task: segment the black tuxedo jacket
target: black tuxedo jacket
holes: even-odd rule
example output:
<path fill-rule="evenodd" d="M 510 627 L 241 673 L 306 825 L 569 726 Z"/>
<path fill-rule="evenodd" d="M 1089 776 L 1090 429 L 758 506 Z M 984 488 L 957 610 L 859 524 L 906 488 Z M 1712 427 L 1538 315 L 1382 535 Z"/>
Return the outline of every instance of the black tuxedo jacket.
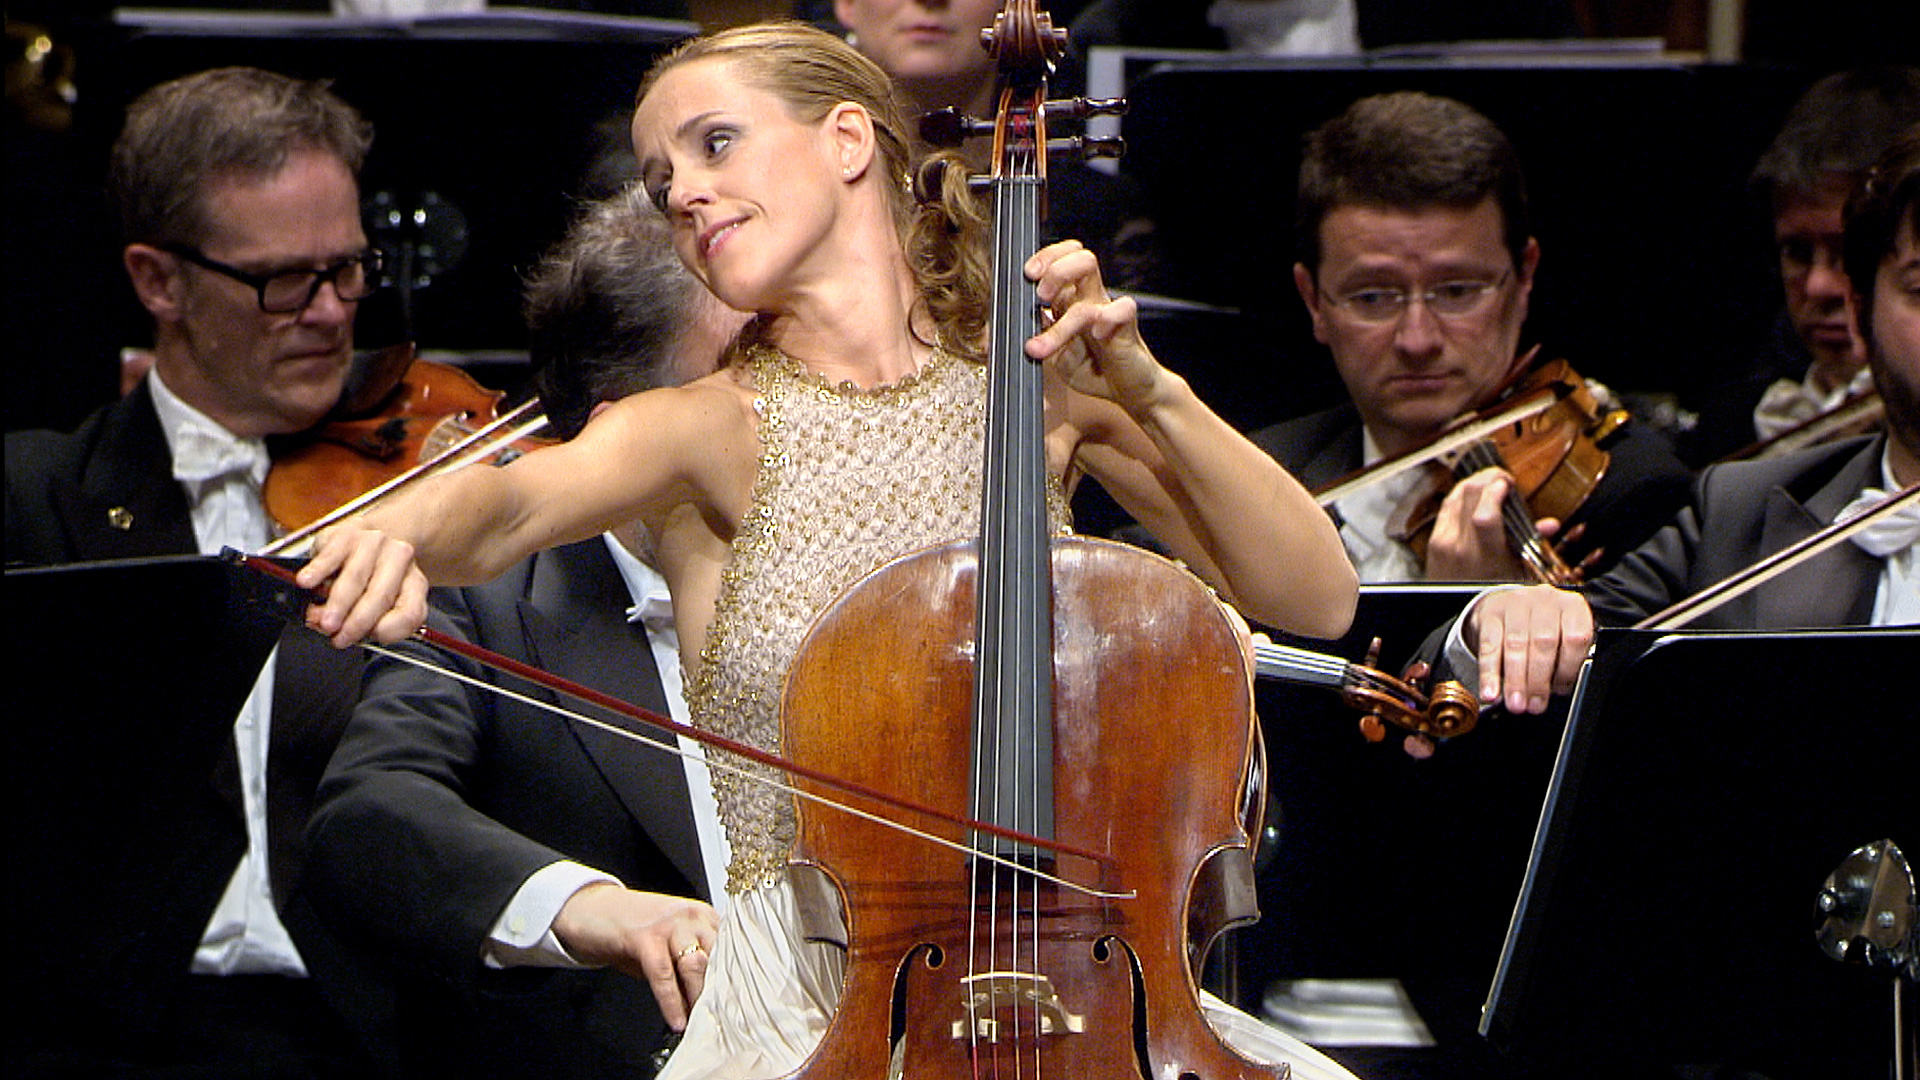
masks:
<path fill-rule="evenodd" d="M 397 661 L 377 657 L 370 666 L 364 696 L 328 772 L 309 834 L 318 901 L 339 928 L 393 959 L 401 979 L 398 1034 L 407 1066 L 471 1075 L 650 1076 L 649 1059 L 666 1028 L 645 983 L 609 969 L 489 968 L 481 962 L 488 933 L 513 894 L 534 870 L 565 857 L 612 874 L 634 889 L 700 897 L 707 891 L 681 763 L 676 756 Z M 432 625 L 664 715 L 667 710 L 645 631 L 624 618 L 630 595 L 602 539 L 540 553 L 484 587 L 434 591 Z M 517 683 L 457 658 L 434 656 L 488 682 Z M 585 711 L 625 729 L 640 730 L 637 722 L 589 708 Z"/>
<path fill-rule="evenodd" d="M 1663 436 L 1629 423 L 1602 446 L 1611 455 L 1607 471 L 1586 501 L 1565 523 L 1568 529 L 1584 524 L 1584 533 L 1561 550 L 1569 564 L 1576 564 L 1597 549 L 1600 554 L 1587 576 L 1600 573 L 1649 536 L 1685 502 L 1691 477 Z M 1309 490 L 1321 489 L 1358 470 L 1363 464 L 1362 424 L 1357 410 L 1351 403 L 1276 424 L 1251 433 L 1249 438 L 1276 459 Z"/>
<path fill-rule="evenodd" d="M 193 553 L 197 548 L 185 491 L 172 476 L 171 458 L 145 382 L 132 393 L 98 411 L 71 434 L 29 430 L 7 434 L 5 543 L 7 565 L 43 565 Z M 316 979 L 332 971 L 333 949 L 303 897 L 304 828 L 320 776 L 357 697 L 362 663 L 360 653 L 337 651 L 318 635 L 290 624 L 281 637 L 276 664 L 267 782 L 270 867 L 276 907 Z M 230 745 L 210 777 L 205 814 L 178 823 L 180 880 L 166 883 L 167 904 L 133 914 L 126 926 L 105 928 L 98 952 L 111 967 L 88 985 L 108 996 L 129 1028 L 165 1023 L 169 979 L 186 979 L 193 948 L 247 845 L 237 759 Z M 129 687 L 129 700 L 142 702 L 152 723 L 166 723 L 166 702 L 143 701 L 138 687 Z"/>
<path fill-rule="evenodd" d="M 1705 588 L 1802 539 L 1828 524 L 1863 488 L 1880 484 L 1885 437 L 1857 438 L 1763 461 L 1730 463 L 1707 468 L 1696 485 L 1692 502 L 1645 544 L 1624 557 L 1608 574 L 1591 582 L 1585 590 L 1601 622 L 1628 625 Z M 1884 563 L 1850 542 L 1843 542 L 1688 625 L 1698 629 L 1781 629 L 1863 625 L 1869 621 Z"/>

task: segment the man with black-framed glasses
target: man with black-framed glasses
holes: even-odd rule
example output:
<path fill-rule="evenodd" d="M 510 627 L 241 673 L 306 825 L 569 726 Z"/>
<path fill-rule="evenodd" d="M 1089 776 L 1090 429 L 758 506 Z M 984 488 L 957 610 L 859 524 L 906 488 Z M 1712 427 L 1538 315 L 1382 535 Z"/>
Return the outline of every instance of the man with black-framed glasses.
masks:
<path fill-rule="evenodd" d="M 380 261 L 362 230 L 357 175 L 372 141 L 369 124 L 324 85 L 248 68 L 222 68 L 162 83 L 134 100 L 112 152 L 110 182 L 124 226 L 123 263 L 138 299 L 154 318 L 153 366 L 123 399 L 100 410 L 73 433 L 15 432 L 6 437 L 8 563 L 49 564 L 262 547 L 272 533 L 259 490 L 269 465 L 266 439 L 312 428 L 335 407 L 347 379 L 357 305 L 380 284 Z M 348 1034 L 372 1023 L 338 988 L 363 986 L 312 913 L 300 888 L 304 826 L 315 788 L 358 694 L 361 660 L 290 626 L 235 720 L 232 750 L 207 779 L 207 807 L 161 830 L 179 849 L 163 882 L 141 882 L 143 893 L 169 898 L 56 947 L 56 971 L 27 971 L 39 991 L 22 1052 L 37 1068 L 103 1074 L 342 1076 L 371 1069 Z M 129 685 L 125 695 L 138 723 L 178 728 L 191 704 L 160 700 Z M 96 678 L 115 678 L 111 657 Z"/>
<path fill-rule="evenodd" d="M 1528 221 L 1527 196 L 1517 154 L 1503 133 L 1484 115 L 1457 101 L 1413 91 L 1364 97 L 1307 137 L 1300 175 L 1294 277 L 1317 339 L 1328 346 L 1351 403 L 1266 428 L 1250 436 L 1312 489 L 1322 489 L 1368 465 L 1425 447 L 1457 422 L 1492 403 L 1524 363 L 1522 333 L 1541 252 Z M 1453 485 L 1440 504 L 1422 557 L 1397 533 L 1403 509 L 1427 475 L 1417 469 L 1349 493 L 1331 507 L 1362 581 L 1533 580 L 1509 541 L 1502 505 L 1512 478 L 1502 469 L 1484 469 Z M 1597 487 L 1568 522 L 1543 522 L 1542 532 L 1568 538 L 1560 553 L 1567 563 L 1594 571 L 1632 547 L 1685 500 L 1688 476 L 1662 437 L 1629 423 L 1603 443 L 1611 459 Z"/>

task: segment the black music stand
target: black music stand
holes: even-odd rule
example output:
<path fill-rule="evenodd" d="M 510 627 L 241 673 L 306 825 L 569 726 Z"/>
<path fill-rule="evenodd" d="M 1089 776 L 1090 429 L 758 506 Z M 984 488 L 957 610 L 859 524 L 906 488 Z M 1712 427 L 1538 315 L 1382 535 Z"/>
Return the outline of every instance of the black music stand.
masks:
<path fill-rule="evenodd" d="M 1920 755 L 1920 713 L 1909 677 L 1920 650 L 1920 630 L 1857 629 L 1814 632 L 1666 634 L 1643 631 L 1603 631 L 1575 699 L 1526 877 L 1482 1021 L 1482 1032 L 1511 1052 L 1544 1059 L 1560 1074 L 1577 1067 L 1705 1065 L 1754 1070 L 1770 1078 L 1887 1076 L 1889 1028 L 1885 973 L 1837 964 L 1816 946 L 1817 896 L 1824 880 L 1856 846 L 1887 837 L 1911 851 L 1920 841 L 1920 803 L 1913 780 Z"/>
<path fill-rule="evenodd" d="M 1436 1044 L 1428 1047 L 1374 1045 L 1300 1027 L 1355 1072 L 1368 1078 L 1497 1076 L 1474 1026 L 1520 880 L 1559 737 L 1557 717 L 1486 716 L 1474 731 L 1441 744 L 1432 759 L 1416 761 L 1401 750 L 1402 730 L 1390 726 L 1384 743 L 1367 743 L 1357 730 L 1361 715 L 1328 690 L 1260 679 L 1255 693 L 1267 746 L 1272 804 L 1256 875 L 1262 920 L 1234 934 L 1237 983 L 1226 996 L 1259 1015 L 1276 980 L 1397 980 Z M 1362 585 L 1352 630 L 1336 642 L 1277 637 L 1286 643 L 1361 661 L 1373 636 L 1384 639 L 1379 668 L 1396 675 L 1435 629 L 1458 615 L 1482 585 L 1421 583 Z"/>
<path fill-rule="evenodd" d="M 185 973 L 219 892 L 185 889 L 180 882 L 212 879 L 180 868 L 204 864 L 208 837 L 245 834 L 241 815 L 215 788 L 217 773 L 236 771 L 233 721 L 284 627 L 292 590 L 260 574 L 213 557 L 181 556 L 6 570 L 7 648 L 11 670 L 5 774 L 10 865 L 18 876 L 7 891 L 7 924 L 17 929 L 7 968 L 15 987 L 16 1033 L 29 1046 L 60 1038 L 48 1033 L 114 1022 L 87 1007 Z"/>

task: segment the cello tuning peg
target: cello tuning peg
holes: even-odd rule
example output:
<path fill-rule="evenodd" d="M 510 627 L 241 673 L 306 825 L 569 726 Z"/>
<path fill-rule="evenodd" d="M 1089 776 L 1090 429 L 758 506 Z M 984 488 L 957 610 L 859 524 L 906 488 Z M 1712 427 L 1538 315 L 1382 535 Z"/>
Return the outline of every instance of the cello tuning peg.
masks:
<path fill-rule="evenodd" d="M 989 122 L 969 117 L 951 105 L 922 114 L 919 120 L 919 131 L 922 140 L 931 146 L 950 149 L 960 146 L 967 138 L 991 133 L 993 125 Z"/>
<path fill-rule="evenodd" d="M 1047 150 L 1050 157 L 1070 157 L 1077 160 L 1097 158 L 1118 158 L 1124 154 L 1124 140 L 1119 137 L 1070 136 L 1048 140 Z"/>
<path fill-rule="evenodd" d="M 1385 732 L 1385 726 L 1377 713 L 1370 713 L 1361 717 L 1359 721 L 1359 731 L 1363 738 L 1370 743 L 1378 743 L 1384 740 Z"/>
<path fill-rule="evenodd" d="M 983 174 L 967 174 L 965 169 L 944 159 L 929 159 L 923 162 L 912 178 L 911 189 L 914 197 L 920 205 L 933 205 L 941 200 L 951 172 L 956 171 L 964 174 L 967 187 L 977 193 L 989 189 L 992 182 L 991 177 Z"/>
<path fill-rule="evenodd" d="M 1048 120 L 1079 120 L 1099 116 L 1115 116 L 1124 115 L 1128 108 L 1126 98 L 1097 98 L 1076 97 L 1045 102 L 1044 107 Z"/>

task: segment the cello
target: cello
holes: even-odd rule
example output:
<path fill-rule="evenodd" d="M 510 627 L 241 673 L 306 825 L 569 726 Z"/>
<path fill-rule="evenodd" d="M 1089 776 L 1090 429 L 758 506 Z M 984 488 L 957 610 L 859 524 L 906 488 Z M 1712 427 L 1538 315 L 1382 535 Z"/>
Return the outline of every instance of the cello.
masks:
<path fill-rule="evenodd" d="M 840 893 L 847 932 L 847 971 L 837 1012 L 799 1077 L 1028 1075 L 1043 1069 L 1072 1077 L 1287 1077 L 1287 1065 L 1255 1065 L 1226 1046 L 1202 1015 L 1195 976 L 1209 943 L 1230 924 L 1253 919 L 1250 851 L 1260 747 L 1239 627 L 1207 587 L 1175 563 L 1126 545 L 1053 535 L 1047 511 L 1042 368 L 1023 355 L 1039 304 L 1021 266 L 1037 244 L 1047 142 L 1046 74 L 1065 42 L 1031 0 L 1012 0 L 986 35 L 1003 73 L 993 150 L 994 282 L 981 536 L 921 551 L 880 567 L 841 596 L 815 621 L 791 666 L 782 703 L 783 755 L 884 791 L 908 790 L 949 813 L 923 827 L 968 855 L 901 836 L 868 820 L 800 801 L 794 862 L 819 867 Z M 955 815 L 994 825 L 992 833 L 953 824 Z M 853 796 L 854 809 L 885 812 L 885 806 Z"/>

